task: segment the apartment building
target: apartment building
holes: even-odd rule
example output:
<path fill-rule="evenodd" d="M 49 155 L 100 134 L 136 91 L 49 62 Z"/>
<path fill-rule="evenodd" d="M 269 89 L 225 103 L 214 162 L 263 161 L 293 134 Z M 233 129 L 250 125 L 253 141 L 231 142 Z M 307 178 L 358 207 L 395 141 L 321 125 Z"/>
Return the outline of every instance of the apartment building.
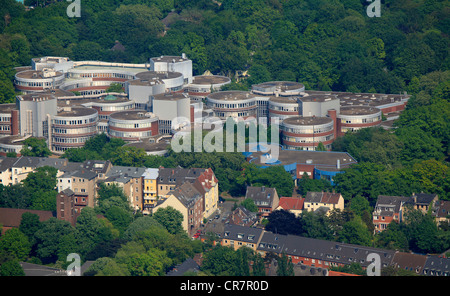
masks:
<path fill-rule="evenodd" d="M 203 195 L 196 189 L 192 183 L 187 181 L 169 192 L 167 198 L 159 200 L 153 210 L 154 214 L 158 209 L 171 207 L 179 211 L 183 215 L 182 228 L 191 236 L 199 229 L 203 219 Z"/>
<path fill-rule="evenodd" d="M 157 181 L 159 174 L 159 169 L 153 168 L 148 168 L 144 171 L 143 178 L 143 212 L 147 214 L 151 213 L 151 209 L 155 206 L 158 199 L 158 188 Z"/>
<path fill-rule="evenodd" d="M 130 203 L 130 205 L 133 209 L 143 211 L 143 191 L 144 187 L 143 176 L 145 172 L 146 168 L 142 168 L 121 166 L 112 166 L 110 170 L 105 174 L 105 179 L 98 181 L 108 185 L 115 184 L 122 188 Z"/>

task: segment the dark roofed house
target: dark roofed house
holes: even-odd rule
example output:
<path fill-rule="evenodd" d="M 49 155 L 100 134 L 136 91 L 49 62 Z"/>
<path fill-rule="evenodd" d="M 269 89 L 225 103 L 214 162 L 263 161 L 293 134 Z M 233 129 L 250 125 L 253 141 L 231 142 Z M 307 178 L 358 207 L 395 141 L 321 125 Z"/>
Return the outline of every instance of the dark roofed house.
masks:
<path fill-rule="evenodd" d="M 258 209 L 261 214 L 262 212 L 262 216 L 267 216 L 274 210 L 278 207 L 279 203 L 279 198 L 277 192 L 275 188 L 269 188 L 264 186 L 260 187 L 256 187 L 248 186 L 246 192 L 245 199 L 249 199 L 253 200 Z"/>
<path fill-rule="evenodd" d="M 413 193 L 411 197 L 411 200 L 412 198 L 414 204 L 414 208 L 417 209 L 421 210 L 425 213 L 427 212 L 430 206 L 431 205 L 438 200 L 438 195 L 436 194 L 416 193 Z"/>
<path fill-rule="evenodd" d="M 431 194 L 421 193 L 417 194 L 413 193 L 411 197 L 399 196 L 388 196 L 382 195 L 378 196 L 377 202 L 374 209 L 373 216 L 373 223 L 375 227 L 375 232 L 379 232 L 385 230 L 389 223 L 393 221 L 402 222 L 404 214 L 406 208 L 412 208 L 418 210 L 420 210 L 425 213 L 431 208 L 434 209 L 439 200 L 437 194 Z"/>
<path fill-rule="evenodd" d="M 439 224 L 446 221 L 449 221 L 450 215 L 450 201 L 446 201 L 440 200 L 434 203 L 432 214 L 436 219 L 436 220 Z"/>
<path fill-rule="evenodd" d="M 421 274 L 426 262 L 427 257 L 422 255 L 410 253 L 400 252 L 396 252 L 394 255 L 391 265 L 396 268 L 415 272 L 417 274 Z"/>
<path fill-rule="evenodd" d="M 227 224 L 231 224 L 236 225 L 245 226 L 249 227 L 254 225 L 258 220 L 256 213 L 250 211 L 244 207 L 243 206 L 239 206 L 223 221 Z"/>
<path fill-rule="evenodd" d="M 256 251 L 259 241 L 264 231 L 263 229 L 230 224 L 226 224 L 224 227 L 224 230 L 222 238 L 222 245 L 226 246 L 230 246 L 236 250 L 244 246 L 250 248 L 255 251 Z"/>
<path fill-rule="evenodd" d="M 200 270 L 200 266 L 198 264 L 194 259 L 190 258 L 188 258 L 182 263 L 176 266 L 165 275 L 168 276 L 182 276 L 187 272 L 197 272 Z"/>
<path fill-rule="evenodd" d="M 272 252 L 278 254 L 284 253 L 291 258 L 293 264 L 303 264 L 317 267 L 326 268 L 349 265 L 353 263 L 358 263 L 365 269 L 370 263 L 368 259 L 369 254 L 379 254 L 380 260 L 381 268 L 389 266 L 394 255 L 393 251 L 336 242 L 291 235 L 283 235 L 265 231 L 258 245 L 257 251 L 263 255 Z"/>
<path fill-rule="evenodd" d="M 22 215 L 26 212 L 38 215 L 40 222 L 46 221 L 51 218 L 54 217 L 52 212 L 50 211 L 33 210 L 23 209 L 4 208 L 0 208 L 0 223 L 3 227 L 2 232 L 3 233 L 12 228 L 18 228 L 20 225 L 22 219 Z"/>
<path fill-rule="evenodd" d="M 425 264 L 422 271 L 422 275 L 433 276 L 449 276 L 450 274 L 450 258 L 445 258 L 437 256 L 428 256 L 427 255 Z"/>
<path fill-rule="evenodd" d="M 394 221 L 400 222 L 403 221 L 403 216 L 404 206 L 411 203 L 411 198 L 402 196 L 391 196 L 379 195 L 374 209 L 373 216 L 373 223 L 375 227 L 375 232 L 379 232 L 385 230 L 388 224 Z"/>

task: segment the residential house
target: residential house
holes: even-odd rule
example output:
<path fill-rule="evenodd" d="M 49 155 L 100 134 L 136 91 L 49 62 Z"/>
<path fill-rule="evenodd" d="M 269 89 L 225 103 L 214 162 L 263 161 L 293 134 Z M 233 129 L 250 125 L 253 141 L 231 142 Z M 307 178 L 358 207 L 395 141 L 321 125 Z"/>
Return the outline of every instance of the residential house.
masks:
<path fill-rule="evenodd" d="M 304 204 L 305 198 L 291 197 L 281 197 L 279 201 L 279 206 L 278 204 L 277 210 L 285 210 L 290 212 L 294 214 L 298 217 L 303 212 L 304 208 Z"/>
<path fill-rule="evenodd" d="M 442 223 L 443 222 L 448 222 L 450 218 L 450 201 L 447 201 L 439 200 L 434 203 L 434 205 L 432 209 L 432 214 L 435 218 L 438 224 Z"/>
<path fill-rule="evenodd" d="M 192 168 L 190 169 L 178 167 L 176 168 L 162 168 L 162 166 L 159 170 L 158 181 L 157 179 L 158 187 L 158 197 L 168 197 L 169 192 L 173 190 L 176 187 L 182 184 L 187 181 L 194 183 L 197 178 L 205 171 L 205 169 L 197 168 Z"/>
<path fill-rule="evenodd" d="M 160 168 L 157 180 L 158 196 L 162 198 L 168 197 L 169 192 L 173 190 L 177 187 L 186 182 L 191 182 L 203 196 L 203 217 L 207 218 L 213 214 L 217 209 L 219 195 L 218 184 L 218 180 L 211 168 L 206 169 L 202 168 L 191 168 L 189 169 L 179 167 L 175 168 Z"/>
<path fill-rule="evenodd" d="M 417 210 L 421 210 L 423 213 L 427 213 L 430 208 L 434 203 L 435 202 L 439 200 L 438 196 L 437 194 L 417 193 L 413 193 L 411 197 L 411 203 L 413 203 L 413 208 Z"/>
<path fill-rule="evenodd" d="M 342 211 L 344 208 L 344 199 L 340 193 L 330 192 L 308 192 L 305 197 L 304 202 L 304 210 L 313 212 L 318 211 L 323 211 L 328 214 L 330 210 L 338 209 Z"/>
<path fill-rule="evenodd" d="M 218 208 L 219 195 L 218 180 L 215 175 L 212 169 L 208 168 L 203 171 L 197 178 L 194 183 L 194 186 L 202 193 L 204 202 L 203 207 L 203 217 L 208 218 L 216 212 Z"/>
<path fill-rule="evenodd" d="M 242 206 L 238 206 L 224 221 L 225 224 L 229 224 L 236 225 L 245 226 L 249 227 L 252 226 L 258 222 L 258 217 L 255 213 L 250 211 L 244 207 Z"/>
<path fill-rule="evenodd" d="M 373 214 L 373 223 L 375 228 L 374 231 L 379 232 L 385 230 L 389 224 L 393 221 L 401 222 L 403 219 L 403 212 L 404 204 L 410 201 L 409 197 L 397 196 L 388 196 L 380 195 L 377 199 Z"/>
<path fill-rule="evenodd" d="M 432 209 L 434 204 L 435 206 L 438 201 L 438 195 L 434 194 L 426 194 L 422 193 L 416 194 L 413 193 L 413 195 L 409 197 L 401 196 L 389 196 L 379 195 L 373 213 L 373 223 L 375 227 L 375 232 L 379 232 L 385 230 L 391 221 L 403 222 L 406 210 L 406 209 L 411 208 L 411 209 L 420 210 L 425 213 Z"/>
<path fill-rule="evenodd" d="M 264 232 L 256 251 L 263 256 L 270 252 L 280 255 L 284 253 L 291 259 L 293 264 L 304 264 L 310 266 L 325 268 L 335 267 L 348 265 L 354 263 L 358 263 L 365 269 L 371 262 L 368 261 L 368 255 L 374 253 L 380 256 L 380 263 L 381 267 L 387 267 L 391 263 L 394 253 L 394 251 L 349 244 L 335 242 L 304 237 L 292 235 L 283 235 L 270 232 Z"/>
<path fill-rule="evenodd" d="M 1 158 L 0 169 L 1 184 L 4 186 L 13 185 L 21 183 L 27 177 L 29 173 L 34 171 L 38 167 L 40 163 L 46 160 L 48 158 L 34 157 L 22 156 L 17 158 L 11 158 L 9 157 Z"/>
<path fill-rule="evenodd" d="M 222 243 L 223 246 L 227 246 L 231 247 L 236 250 L 243 246 L 247 247 L 255 251 L 256 251 L 258 244 L 264 230 L 260 228 L 249 227 L 237 225 L 229 224 L 225 224 L 224 229 Z"/>
<path fill-rule="evenodd" d="M 268 188 L 264 186 L 260 187 L 256 187 L 248 186 L 246 192 L 245 199 L 249 199 L 253 200 L 259 211 L 263 216 L 267 216 L 278 207 L 279 203 L 279 198 L 277 192 L 275 188 Z"/>
<path fill-rule="evenodd" d="M 144 190 L 143 181 L 143 176 L 145 172 L 146 168 L 135 167 L 119 166 L 112 166 L 110 170 L 106 174 L 104 179 L 99 181 L 99 183 L 102 182 L 107 185 L 115 184 L 122 188 L 130 203 L 130 205 L 133 209 L 143 211 L 143 188 Z"/>
<path fill-rule="evenodd" d="M 203 195 L 189 182 L 185 182 L 168 193 L 168 197 L 159 200 L 153 210 L 154 214 L 158 209 L 163 208 L 171 207 L 179 211 L 183 215 L 182 228 L 191 236 L 200 228 L 203 218 Z"/>
<path fill-rule="evenodd" d="M 58 193 L 66 189 L 70 189 L 74 194 L 74 198 L 75 212 L 79 213 L 83 207 L 88 206 L 94 208 L 96 201 L 96 190 L 97 174 L 89 170 L 81 169 L 82 170 L 68 171 L 62 175 L 57 178 L 58 186 Z"/>

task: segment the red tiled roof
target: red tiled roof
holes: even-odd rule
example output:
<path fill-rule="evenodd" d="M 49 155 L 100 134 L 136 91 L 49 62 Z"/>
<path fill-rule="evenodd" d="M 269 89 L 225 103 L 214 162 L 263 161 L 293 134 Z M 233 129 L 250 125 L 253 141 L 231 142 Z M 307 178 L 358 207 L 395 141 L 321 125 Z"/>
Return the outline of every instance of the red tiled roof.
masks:
<path fill-rule="evenodd" d="M 304 205 L 304 198 L 286 197 L 281 197 L 279 201 L 279 206 L 284 209 L 287 210 L 302 210 Z"/>
<path fill-rule="evenodd" d="M 21 222 L 22 216 L 23 213 L 28 212 L 38 215 L 41 222 L 49 219 L 54 216 L 53 215 L 51 211 L 32 210 L 24 209 L 2 208 L 0 208 L 0 224 L 1 224 L 5 227 L 19 227 Z"/>

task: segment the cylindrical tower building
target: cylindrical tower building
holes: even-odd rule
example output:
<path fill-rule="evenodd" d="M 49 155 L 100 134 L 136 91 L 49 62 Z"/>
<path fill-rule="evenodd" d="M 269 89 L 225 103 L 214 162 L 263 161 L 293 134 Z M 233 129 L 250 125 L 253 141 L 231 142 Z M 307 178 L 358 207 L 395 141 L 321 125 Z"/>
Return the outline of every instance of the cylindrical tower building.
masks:
<path fill-rule="evenodd" d="M 332 118 L 326 117 L 309 117 L 298 116 L 292 117 L 283 120 L 280 127 L 281 133 L 281 143 L 286 149 L 295 150 L 316 150 L 317 147 L 321 142 L 327 150 L 331 149 L 331 145 L 334 139 L 334 122 Z"/>

